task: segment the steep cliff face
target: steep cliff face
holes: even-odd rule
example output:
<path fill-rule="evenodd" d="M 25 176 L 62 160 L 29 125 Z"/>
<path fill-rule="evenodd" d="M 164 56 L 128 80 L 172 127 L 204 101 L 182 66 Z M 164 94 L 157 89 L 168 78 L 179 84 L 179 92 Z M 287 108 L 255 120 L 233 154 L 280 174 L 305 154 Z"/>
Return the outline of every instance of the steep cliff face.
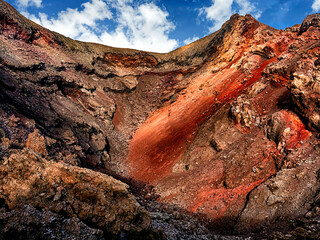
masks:
<path fill-rule="evenodd" d="M 167 54 L 150 53 L 127 49 L 118 49 L 100 45 L 75 41 L 45 29 L 26 19 L 5 2 L 0 0 L 0 138 L 0 172 L 0 199 L 9 212 L 2 218 L 10 219 L 12 211 L 33 212 L 40 208 L 51 214 L 61 214 L 65 217 L 77 219 L 88 225 L 86 231 L 100 237 L 102 231 L 106 234 L 149 234 L 150 220 L 148 213 L 138 206 L 123 184 L 103 174 L 108 174 L 126 181 L 154 187 L 145 197 L 157 196 L 154 201 L 178 207 L 206 219 L 214 229 L 231 233 L 245 234 L 268 227 L 287 226 L 290 219 L 305 218 L 318 219 L 320 182 L 319 138 L 320 120 L 319 100 L 320 68 L 320 18 L 318 14 L 308 16 L 302 24 L 283 30 L 277 30 L 260 23 L 249 15 L 244 16 L 234 15 L 215 33 Z M 98 173 L 84 168 L 102 172 Z"/>

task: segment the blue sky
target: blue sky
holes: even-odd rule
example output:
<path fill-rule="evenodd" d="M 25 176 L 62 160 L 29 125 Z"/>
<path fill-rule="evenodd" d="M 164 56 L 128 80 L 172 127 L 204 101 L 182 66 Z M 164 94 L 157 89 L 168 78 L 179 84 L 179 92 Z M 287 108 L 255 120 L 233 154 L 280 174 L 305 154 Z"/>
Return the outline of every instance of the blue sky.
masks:
<path fill-rule="evenodd" d="M 283 29 L 301 22 L 308 14 L 320 12 L 320 0 L 212 0 L 87 0 L 57 0 L 53 1 L 45 0 L 6 0 L 27 17 L 49 29 L 78 40 L 101 43 L 110 46 L 132 48 L 149 51 L 160 52 L 167 52 L 207 35 L 219 29 L 224 22 L 229 19 L 232 14 L 237 13 L 243 15 L 247 13 L 251 14 L 261 22 L 278 29 Z"/>

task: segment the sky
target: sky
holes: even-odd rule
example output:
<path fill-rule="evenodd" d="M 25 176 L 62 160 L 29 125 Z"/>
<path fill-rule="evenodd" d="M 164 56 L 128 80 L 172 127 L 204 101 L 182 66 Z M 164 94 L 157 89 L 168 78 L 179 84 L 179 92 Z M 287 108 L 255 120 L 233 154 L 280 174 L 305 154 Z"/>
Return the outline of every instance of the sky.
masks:
<path fill-rule="evenodd" d="M 320 12 L 320 0 L 134 0 L 57 0 L 53 1 L 45 0 L 6 0 L 22 14 L 33 21 L 47 28 L 77 40 L 100 43 L 106 45 L 115 47 L 128 48 L 157 52 L 168 52 L 217 31 L 235 12 L 241 15 L 250 14 L 261 22 L 278 29 L 283 29 L 302 22 L 306 16 L 313 13 Z"/>

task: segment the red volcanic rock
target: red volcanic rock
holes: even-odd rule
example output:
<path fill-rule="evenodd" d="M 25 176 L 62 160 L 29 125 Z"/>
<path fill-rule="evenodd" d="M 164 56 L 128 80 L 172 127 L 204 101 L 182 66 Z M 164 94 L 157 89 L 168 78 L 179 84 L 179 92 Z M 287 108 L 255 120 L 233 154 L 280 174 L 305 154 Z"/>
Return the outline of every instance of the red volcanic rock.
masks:
<path fill-rule="evenodd" d="M 287 151 L 291 149 L 296 149 L 300 146 L 301 142 L 308 140 L 312 134 L 312 133 L 305 129 L 304 125 L 300 119 L 295 113 L 289 112 L 283 110 L 274 114 L 273 114 L 269 125 L 267 131 L 268 137 L 273 140 L 277 143 L 277 147 L 279 151 Z"/>
<path fill-rule="evenodd" d="M 318 190 L 320 112 L 319 107 L 320 39 L 319 14 L 311 15 L 300 24 L 285 30 L 277 30 L 258 22 L 251 15 L 241 16 L 235 14 L 216 32 L 204 38 L 166 54 L 149 53 L 128 49 L 118 49 L 96 44 L 75 41 L 48 30 L 24 18 L 4 1 L 0 0 L 0 48 L 1 52 L 0 79 L 0 158 L 11 160 L 13 170 L 21 167 L 19 158 L 28 159 L 21 152 L 25 146 L 35 152 L 45 155 L 51 161 L 27 159 L 32 162 L 25 170 L 26 175 L 31 175 L 45 187 L 45 183 L 35 172 L 34 164 L 47 174 L 53 184 L 57 184 L 50 201 L 20 175 L 4 175 L 9 171 L 7 161 L 0 161 L 6 183 L 16 179 L 32 190 L 25 196 L 15 197 L 22 190 L 16 184 L 13 192 L 8 188 L 2 195 L 10 195 L 10 208 L 26 204 L 42 209 L 46 208 L 59 214 L 59 207 L 64 206 L 69 217 L 74 216 L 76 210 L 79 220 L 92 223 L 94 227 L 115 233 L 121 232 L 121 226 L 129 231 L 141 233 L 148 228 L 149 219 L 147 213 L 139 218 L 139 212 L 146 213 L 140 208 L 131 208 L 135 203 L 125 190 L 110 196 L 111 205 L 104 202 L 101 185 L 108 176 L 80 168 L 89 168 L 109 174 L 132 183 L 133 189 L 146 196 L 150 204 L 173 206 L 206 219 L 212 229 L 231 232 L 234 228 L 240 233 L 267 226 L 271 229 L 276 225 L 289 227 L 290 219 L 306 216 L 315 218 L 319 202 L 315 196 Z M 158 225 L 160 219 L 167 232 L 169 218 L 158 213 L 153 215 Z M 76 180 L 82 186 L 80 190 L 70 185 Z M 88 199 L 99 201 L 98 205 L 87 203 Z M 113 216 L 102 215 L 110 208 Z M 66 205 L 64 198 L 73 206 L 74 210 Z M 71 186 L 66 190 L 60 181 Z M 75 174 L 69 177 L 65 170 Z M 81 178 L 85 174 L 85 184 Z M 4 181 L 0 186 L 5 189 Z"/>

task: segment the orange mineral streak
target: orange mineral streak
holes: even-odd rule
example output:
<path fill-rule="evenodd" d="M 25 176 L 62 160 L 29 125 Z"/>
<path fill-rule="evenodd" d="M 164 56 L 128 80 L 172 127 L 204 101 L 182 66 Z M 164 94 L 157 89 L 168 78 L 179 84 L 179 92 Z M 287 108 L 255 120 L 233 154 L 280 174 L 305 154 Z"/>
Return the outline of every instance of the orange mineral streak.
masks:
<path fill-rule="evenodd" d="M 239 204 L 239 200 L 241 202 L 245 201 L 245 196 L 253 189 L 260 184 L 266 180 L 262 180 L 254 182 L 247 185 L 242 185 L 236 188 L 232 189 L 227 189 L 223 188 L 217 189 L 211 189 L 203 190 L 197 195 L 194 207 L 193 205 L 189 210 L 191 212 L 198 212 L 199 208 L 205 205 L 210 206 L 210 210 L 206 211 L 207 216 L 211 219 L 218 219 L 222 217 L 229 207 L 235 204 Z"/>
<path fill-rule="evenodd" d="M 153 112 L 137 131 L 130 144 L 128 158 L 128 162 L 130 175 L 136 179 L 153 184 L 154 184 L 171 173 L 172 166 L 181 159 L 188 145 L 192 140 L 199 127 L 207 118 L 213 114 L 223 105 L 230 102 L 242 93 L 246 89 L 261 78 L 262 71 L 267 65 L 276 60 L 276 57 L 263 62 L 259 67 L 252 71 L 250 79 L 241 71 L 229 66 L 219 72 L 213 74 L 208 71 L 194 78 L 188 88 L 185 95 L 179 97 L 177 101 L 170 105 Z M 246 76 L 248 80 L 245 82 L 242 81 Z M 207 86 L 203 91 L 200 86 Z"/>
<path fill-rule="evenodd" d="M 114 115 L 113 119 L 113 123 L 115 127 L 115 130 L 120 131 L 121 128 L 118 127 L 122 125 L 121 124 L 123 120 L 122 109 L 119 107 L 118 107 Z"/>
<path fill-rule="evenodd" d="M 308 140 L 312 134 L 307 129 L 306 131 L 305 126 L 298 116 L 293 113 L 284 110 L 280 112 L 285 120 L 284 122 L 286 123 L 284 127 L 287 131 L 289 136 L 288 137 L 285 148 L 288 149 L 297 149 L 301 144 L 301 142 Z"/>
<path fill-rule="evenodd" d="M 234 188 L 211 188 L 209 184 L 205 187 L 199 188 L 193 201 L 189 204 L 188 211 L 195 213 L 205 213 L 209 218 L 213 220 L 217 220 L 224 216 L 228 209 L 237 208 L 246 201 L 246 197 L 254 188 L 267 180 L 268 178 L 276 173 L 276 169 L 272 158 L 269 157 L 262 160 L 260 164 L 261 167 L 268 169 L 267 174 L 260 178 L 256 180 L 252 180 L 246 184 L 240 185 Z M 235 172 L 231 172 L 230 174 L 235 174 Z M 271 151 L 276 149 L 270 148 Z"/>

